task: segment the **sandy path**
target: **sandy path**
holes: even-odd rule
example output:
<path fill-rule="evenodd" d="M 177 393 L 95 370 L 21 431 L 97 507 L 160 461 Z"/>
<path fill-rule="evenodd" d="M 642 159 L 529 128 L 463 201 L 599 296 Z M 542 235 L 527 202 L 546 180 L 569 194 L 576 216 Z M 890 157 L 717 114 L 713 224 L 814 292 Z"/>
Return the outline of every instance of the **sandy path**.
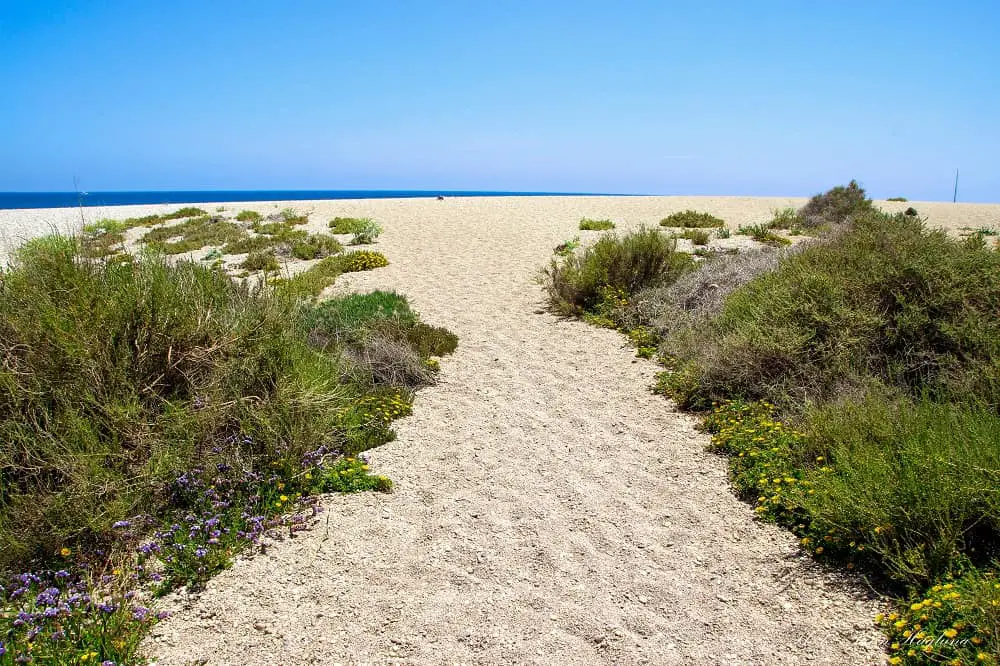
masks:
<path fill-rule="evenodd" d="M 573 236 L 580 216 L 611 216 L 628 228 L 689 206 L 721 214 L 734 225 L 765 219 L 770 208 L 799 200 L 646 198 L 473 199 L 307 203 L 317 229 L 332 215 L 373 214 L 387 229 L 378 247 L 393 261 L 387 269 L 344 277 L 336 289 L 394 288 L 408 295 L 427 321 L 448 326 L 461 337 L 458 352 L 442 362 L 441 382 L 419 394 L 413 416 L 397 423 L 398 440 L 372 452 L 373 468 L 396 481 L 394 493 L 331 497 L 319 525 L 295 539 L 278 543 L 263 556 L 241 559 L 194 600 L 175 599 L 177 613 L 157 627 L 147 647 L 165 665 L 202 659 L 212 664 L 445 663 L 673 664 L 877 663 L 882 657 L 870 625 L 875 605 L 843 589 L 799 554 L 791 534 L 753 522 L 751 508 L 736 500 L 727 486 L 724 459 L 703 452 L 708 437 L 695 431 L 695 421 L 648 392 L 656 366 L 636 359 L 618 334 L 540 312 L 542 297 L 533 277 L 557 243 Z M 9 230 L 14 212 L 0 219 Z M 125 214 L 164 207 L 136 207 Z"/>

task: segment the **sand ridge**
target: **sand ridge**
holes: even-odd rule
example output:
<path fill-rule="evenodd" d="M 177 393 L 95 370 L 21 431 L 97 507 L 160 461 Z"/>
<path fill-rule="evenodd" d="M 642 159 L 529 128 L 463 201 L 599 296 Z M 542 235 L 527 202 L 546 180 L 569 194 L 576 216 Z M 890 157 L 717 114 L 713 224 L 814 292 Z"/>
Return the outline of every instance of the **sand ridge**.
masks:
<path fill-rule="evenodd" d="M 397 422 L 398 440 L 370 452 L 373 470 L 396 481 L 393 493 L 330 496 L 314 529 L 269 547 L 267 554 L 243 559 L 212 580 L 201 595 L 168 599 L 175 615 L 157 626 L 145 645 L 159 663 L 262 664 L 398 663 L 403 664 L 671 664 L 880 663 L 883 657 L 872 621 L 879 603 L 822 570 L 801 554 L 791 533 L 753 521 L 751 508 L 731 495 L 724 460 L 704 451 L 708 437 L 695 429 L 696 421 L 648 391 L 657 366 L 636 358 L 619 334 L 545 313 L 542 293 L 534 278 L 559 241 L 595 233 L 575 230 L 580 217 L 612 217 L 622 229 L 655 222 L 672 211 L 693 208 L 713 212 L 735 226 L 766 220 L 772 208 L 803 203 L 795 199 L 643 197 L 519 198 L 292 202 L 312 214 L 310 227 L 319 232 L 333 215 L 372 215 L 386 228 L 378 246 L 393 262 L 386 269 L 342 276 L 334 291 L 395 289 L 407 295 L 426 321 L 449 327 L 461 338 L 456 354 L 443 360 L 440 383 L 419 393 L 412 416 Z M 24 212 L 0 211 L 0 229 L 29 229 Z M 1000 208 L 984 206 L 983 220 L 954 223 L 982 227 Z M 164 207 L 129 207 L 117 217 L 163 211 Z M 271 203 L 244 206 L 272 213 Z M 33 217 L 50 222 L 66 211 Z"/>

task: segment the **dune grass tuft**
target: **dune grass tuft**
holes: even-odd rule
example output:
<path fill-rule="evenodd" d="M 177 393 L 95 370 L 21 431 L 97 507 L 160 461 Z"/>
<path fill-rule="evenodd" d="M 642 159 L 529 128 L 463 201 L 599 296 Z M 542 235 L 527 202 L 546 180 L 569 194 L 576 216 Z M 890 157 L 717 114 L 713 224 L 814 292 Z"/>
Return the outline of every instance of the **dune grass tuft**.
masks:
<path fill-rule="evenodd" d="M 600 231 L 614 229 L 615 227 L 615 223 L 609 219 L 603 219 L 599 220 L 595 219 L 583 218 L 579 223 L 579 230 L 583 230 Z"/>
<path fill-rule="evenodd" d="M 668 227 L 691 228 L 708 228 L 725 227 L 725 221 L 708 213 L 691 210 L 686 210 L 671 214 L 660 221 L 660 226 Z"/>

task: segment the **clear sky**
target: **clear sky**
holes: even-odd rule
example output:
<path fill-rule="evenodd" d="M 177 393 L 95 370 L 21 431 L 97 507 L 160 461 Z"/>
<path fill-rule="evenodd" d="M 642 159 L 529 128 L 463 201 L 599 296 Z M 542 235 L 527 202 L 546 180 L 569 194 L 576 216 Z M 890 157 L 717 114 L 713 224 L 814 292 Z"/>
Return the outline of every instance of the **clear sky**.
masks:
<path fill-rule="evenodd" d="M 999 0 L 678 1 L 316 1 L 256 2 L 252 0 L 0 0 L 0 190 L 72 190 L 75 176 L 84 190 L 201 189 L 459 189 L 681 194 L 808 195 L 856 177 L 875 196 L 950 200 L 955 168 L 960 168 L 960 201 L 1000 201 L 1000 4 Z"/>

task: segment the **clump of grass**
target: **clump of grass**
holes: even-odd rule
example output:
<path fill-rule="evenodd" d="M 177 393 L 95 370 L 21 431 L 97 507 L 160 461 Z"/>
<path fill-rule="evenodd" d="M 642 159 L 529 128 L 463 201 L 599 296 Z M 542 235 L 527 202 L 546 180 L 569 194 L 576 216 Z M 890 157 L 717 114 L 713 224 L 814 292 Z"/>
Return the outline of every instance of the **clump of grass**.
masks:
<path fill-rule="evenodd" d="M 727 227 L 722 227 L 717 229 L 717 238 L 722 239 L 727 239 L 731 237 L 731 230 Z"/>
<path fill-rule="evenodd" d="M 887 201 L 892 202 L 906 202 L 909 200 L 905 197 L 892 197 L 887 199 Z"/>
<path fill-rule="evenodd" d="M 352 245 L 366 244 L 373 244 L 383 230 L 375 221 L 369 218 L 364 218 L 359 221 L 353 232 L 353 236 L 351 242 Z"/>
<path fill-rule="evenodd" d="M 311 234 L 303 240 L 292 243 L 290 251 L 292 256 L 299 259 L 306 260 L 318 259 L 342 252 L 343 247 L 334 237 L 324 234 Z"/>
<path fill-rule="evenodd" d="M 288 225 L 303 225 L 308 223 L 308 214 L 300 214 L 293 208 L 285 208 L 278 214 L 279 220 Z"/>
<path fill-rule="evenodd" d="M 242 210 L 237 214 L 235 219 L 238 221 L 255 223 L 260 221 L 264 218 L 260 213 L 250 210 Z"/>
<path fill-rule="evenodd" d="M 362 218 L 336 217 L 328 222 L 328 226 L 333 234 L 354 234 L 363 224 Z"/>
<path fill-rule="evenodd" d="M 579 230 L 585 230 L 600 231 L 614 229 L 615 227 L 615 223 L 609 219 L 596 220 L 596 219 L 583 218 L 579 223 Z"/>
<path fill-rule="evenodd" d="M 283 221 L 277 221 L 268 223 L 256 222 L 251 226 L 251 230 L 258 234 L 264 235 L 279 236 L 287 238 L 294 238 L 296 234 L 300 237 L 304 237 L 307 232 L 300 230 L 295 230 L 293 226 Z"/>
<path fill-rule="evenodd" d="M 240 267 L 248 271 L 263 271 L 272 272 L 280 270 L 280 265 L 273 251 L 267 250 L 263 251 L 251 251 L 241 264 L 240 262 Z"/>
<path fill-rule="evenodd" d="M 703 246 L 708 244 L 710 240 L 710 236 L 709 232 L 703 229 L 694 228 L 690 228 L 685 230 L 677 237 L 684 239 L 691 240 L 694 245 L 699 246 Z"/>
<path fill-rule="evenodd" d="M 873 210 L 871 200 L 867 198 L 865 191 L 856 181 L 852 180 L 847 186 L 837 186 L 822 194 L 814 196 L 799 212 L 804 227 L 813 229 L 839 225 L 853 220 L 860 216 Z"/>
<path fill-rule="evenodd" d="M 750 236 L 754 240 L 765 245 L 774 246 L 778 246 L 787 245 L 791 243 L 789 239 L 773 232 L 767 225 L 761 224 L 740 226 L 738 230 L 738 234 Z"/>
<path fill-rule="evenodd" d="M 222 248 L 223 254 L 243 254 L 271 250 L 278 244 L 277 240 L 269 236 L 253 235 L 225 244 Z"/>
<path fill-rule="evenodd" d="M 796 230 L 801 229 L 804 225 L 804 220 L 794 208 L 788 207 L 783 209 L 776 209 L 772 211 L 772 219 L 766 224 L 766 228 L 770 229 L 791 230 Z"/>
<path fill-rule="evenodd" d="M 917 210 L 916 209 L 912 207 L 908 207 L 905 211 L 905 215 L 913 217 L 917 217 L 919 215 Z"/>
<path fill-rule="evenodd" d="M 355 245 L 362 244 L 369 244 L 374 243 L 377 238 L 382 232 L 382 227 L 370 218 L 353 218 L 337 217 L 330 221 L 328 225 L 332 233 L 337 234 L 353 234 L 351 244 Z"/>
<path fill-rule="evenodd" d="M 84 234 L 121 234 L 129 228 L 125 222 L 112 219 L 104 218 L 92 223 L 84 224 L 83 231 Z"/>
<path fill-rule="evenodd" d="M 203 216 L 208 215 L 207 211 L 197 207 L 184 207 L 172 213 L 162 215 L 160 218 L 165 221 L 186 218 Z"/>
<path fill-rule="evenodd" d="M 725 227 L 725 221 L 708 213 L 693 211 L 695 210 L 686 210 L 671 214 L 660 221 L 660 225 L 666 227 L 695 228 L 708 228 Z"/>
<path fill-rule="evenodd" d="M 692 261 L 689 255 L 675 251 L 676 241 L 653 229 L 642 229 L 621 236 L 612 233 L 604 235 L 593 245 L 580 252 L 564 257 L 560 262 L 554 259 L 542 277 L 551 304 L 556 310 L 568 314 L 582 314 L 595 308 L 609 290 L 623 292 L 626 298 L 642 289 L 671 282 L 691 267 Z"/>
<path fill-rule="evenodd" d="M 246 232 L 240 225 L 207 215 L 190 219 L 180 224 L 155 228 L 145 234 L 142 240 L 166 254 L 177 254 L 202 248 L 211 245 L 222 246 L 240 240 L 246 236 Z"/>

